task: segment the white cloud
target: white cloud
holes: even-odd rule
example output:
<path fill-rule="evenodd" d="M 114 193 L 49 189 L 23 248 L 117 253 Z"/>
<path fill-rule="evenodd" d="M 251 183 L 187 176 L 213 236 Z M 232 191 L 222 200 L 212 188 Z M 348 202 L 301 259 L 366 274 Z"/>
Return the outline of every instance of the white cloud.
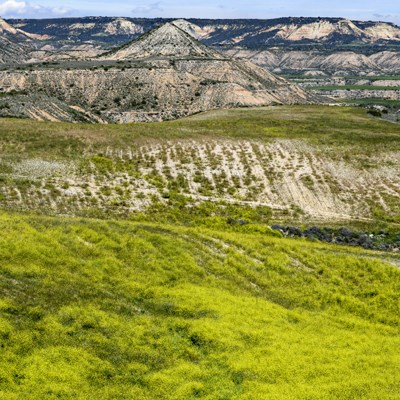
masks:
<path fill-rule="evenodd" d="M 146 5 L 140 5 L 136 6 L 132 9 L 132 13 L 137 15 L 138 14 L 146 14 L 163 11 L 163 9 L 160 2 L 155 2 L 157 3 L 154 3 Z"/>
<path fill-rule="evenodd" d="M 0 15 L 6 16 L 14 14 L 23 14 L 27 7 L 27 3 L 23 1 L 11 0 L 4 1 L 6 2 L 0 4 Z"/>
<path fill-rule="evenodd" d="M 71 13 L 72 9 L 65 7 L 49 7 L 38 4 L 32 4 L 28 2 L 15 0 L 7 0 L 0 4 L 0 16 L 7 17 L 31 17 L 31 18 L 47 16 L 62 16 Z"/>

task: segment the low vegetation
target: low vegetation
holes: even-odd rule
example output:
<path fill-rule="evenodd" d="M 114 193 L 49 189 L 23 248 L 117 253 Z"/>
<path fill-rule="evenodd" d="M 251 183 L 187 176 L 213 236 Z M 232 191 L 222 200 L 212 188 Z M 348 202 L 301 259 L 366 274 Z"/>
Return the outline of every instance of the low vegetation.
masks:
<path fill-rule="evenodd" d="M 0 399 L 98 399 L 196 399 L 396 399 L 399 391 L 399 308 L 398 297 L 400 277 L 396 258 L 381 259 L 380 254 L 348 248 L 281 238 L 263 226 L 183 227 L 145 222 L 122 222 L 25 216 L 1 213 L 0 218 L 1 240 L 0 253 Z"/>
<path fill-rule="evenodd" d="M 400 223 L 399 176 L 400 126 L 369 117 L 364 109 L 308 106 L 277 106 L 268 108 L 224 110 L 200 114 L 184 120 L 160 123 L 99 126 L 87 124 L 62 124 L 10 119 L 0 120 L 0 205 L 9 210 L 31 211 L 65 215 L 130 217 L 134 214 L 144 212 L 154 205 L 162 204 L 182 212 L 182 205 L 173 199 L 185 198 L 183 207 L 190 209 L 204 202 L 238 204 L 245 208 L 259 206 L 270 209 L 272 220 L 311 222 L 353 221 L 360 220 L 371 223 Z"/>
<path fill-rule="evenodd" d="M 167 123 L 97 126 L 86 124 L 62 124 L 10 119 L 0 120 L 0 322 L 0 399 L 124 399 L 317 400 L 396 399 L 400 390 L 399 363 L 399 323 L 400 257 L 394 246 L 398 243 L 400 126 L 372 118 L 362 109 L 327 107 L 276 107 L 253 109 L 221 110 Z M 274 230 L 268 227 L 278 220 L 303 225 L 300 237 L 291 240 L 293 228 Z M 344 223 L 360 229 L 379 230 L 374 238 L 338 228 Z M 305 229 L 312 219 L 332 223 L 333 229 Z M 341 246 L 319 242 L 328 232 L 343 241 Z M 385 253 L 348 246 L 370 241 Z"/>
<path fill-rule="evenodd" d="M 342 90 L 358 90 L 379 91 L 396 91 L 400 90 L 400 87 L 394 86 L 383 86 L 363 85 L 330 85 L 326 86 L 310 86 L 305 88 L 308 90 L 329 91 Z"/>

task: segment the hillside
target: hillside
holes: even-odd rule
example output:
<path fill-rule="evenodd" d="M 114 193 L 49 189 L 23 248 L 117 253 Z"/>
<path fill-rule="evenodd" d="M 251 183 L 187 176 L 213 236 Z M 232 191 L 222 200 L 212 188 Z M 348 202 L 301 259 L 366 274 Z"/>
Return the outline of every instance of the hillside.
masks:
<path fill-rule="evenodd" d="M 316 50 L 298 50 L 288 51 L 283 48 L 266 50 L 250 50 L 242 48 L 233 48 L 225 52 L 227 55 L 233 57 L 241 59 L 247 59 L 260 66 L 268 70 L 278 74 L 308 74 L 316 76 L 344 76 L 348 75 L 352 76 L 356 75 L 360 76 L 392 74 L 395 75 L 400 70 L 400 53 L 392 51 L 381 51 L 367 55 L 353 51 L 328 52 Z"/>
<path fill-rule="evenodd" d="M 37 40 L 42 36 L 25 32 L 21 29 L 17 29 L 6 22 L 4 19 L 0 18 L 0 64 L 24 62 L 29 58 L 29 53 L 33 50 L 32 39 Z"/>
<path fill-rule="evenodd" d="M 4 106 L 0 111 L 0 115 L 57 121 L 118 122 L 157 121 L 174 119 L 212 109 L 275 104 L 289 104 L 318 102 L 319 98 L 288 82 L 245 60 L 233 60 L 205 46 L 173 24 L 168 23 L 157 28 L 126 45 L 91 61 L 81 62 L 47 63 L 0 69 L 0 87 L 4 93 Z"/>
<path fill-rule="evenodd" d="M 240 205 L 246 209 L 261 207 L 273 220 L 294 221 L 310 224 L 352 224 L 363 223 L 378 227 L 382 223 L 400 223 L 400 180 L 398 172 L 400 167 L 400 125 L 373 119 L 362 109 L 313 106 L 277 106 L 265 108 L 212 111 L 182 120 L 160 123 L 98 126 L 79 124 L 41 123 L 32 121 L 0 119 L 1 170 L 3 179 L 0 183 L 1 205 L 10 209 L 29 210 L 55 214 L 126 216 L 151 209 L 153 213 L 172 210 L 176 217 L 190 220 L 196 203 L 215 204 L 217 214 L 224 209 L 224 203 Z"/>
<path fill-rule="evenodd" d="M 224 60 L 225 58 L 222 54 L 217 52 L 206 46 L 184 31 L 175 23 L 167 23 L 141 36 L 137 39 L 121 47 L 120 49 L 114 50 L 108 55 L 101 56 L 101 58 L 107 58 L 116 60 L 156 58 L 179 59 L 207 59 Z"/>
<path fill-rule="evenodd" d="M 399 390 L 398 369 L 400 271 L 395 266 L 399 259 L 391 258 L 382 261 L 379 254 L 275 237 L 268 230 L 189 228 L 143 222 L 137 223 L 9 215 L 2 213 L 0 217 L 1 238 L 0 299 L 0 342 L 2 354 L 0 361 L 0 396 L 7 399 L 30 398 L 96 399 L 101 398 L 124 399 L 270 399 L 300 400 L 311 399 L 395 399 Z"/>

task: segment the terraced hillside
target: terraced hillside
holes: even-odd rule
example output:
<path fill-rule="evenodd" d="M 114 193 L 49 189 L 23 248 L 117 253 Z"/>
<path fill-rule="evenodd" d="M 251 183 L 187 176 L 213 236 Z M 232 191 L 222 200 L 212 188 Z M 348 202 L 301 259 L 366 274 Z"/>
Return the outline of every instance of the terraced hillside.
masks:
<path fill-rule="evenodd" d="M 1 204 L 9 209 L 38 210 L 58 214 L 87 215 L 129 215 L 160 207 L 189 209 L 203 202 L 237 204 L 249 208 L 260 207 L 270 210 L 274 219 L 305 221 L 344 221 L 348 220 L 400 222 L 400 180 L 398 172 L 400 167 L 400 126 L 371 118 L 363 109 L 313 106 L 277 107 L 215 111 L 174 122 L 117 126 L 98 126 L 1 120 Z"/>

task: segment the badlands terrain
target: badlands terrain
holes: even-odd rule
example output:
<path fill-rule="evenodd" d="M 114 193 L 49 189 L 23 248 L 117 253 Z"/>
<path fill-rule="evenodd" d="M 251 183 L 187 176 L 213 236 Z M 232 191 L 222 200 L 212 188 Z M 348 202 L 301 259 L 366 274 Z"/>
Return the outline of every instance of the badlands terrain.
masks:
<path fill-rule="evenodd" d="M 33 64 L 6 66 L 0 71 L 0 84 L 3 94 L 0 104 L 0 115 L 56 121 L 118 122 L 151 121 L 173 119 L 208 110 L 225 107 L 269 105 L 273 103 L 280 104 L 308 103 L 319 101 L 318 97 L 246 60 L 232 59 L 206 46 L 172 23 L 166 23 L 121 47 L 109 51 L 89 61 Z"/>
<path fill-rule="evenodd" d="M 1 115 L 53 120 L 100 122 L 154 121 L 176 118 L 213 108 L 278 103 L 336 102 L 367 106 L 383 106 L 388 120 L 397 121 L 397 112 L 400 106 L 400 90 L 398 77 L 400 69 L 400 28 L 393 24 L 378 22 L 360 22 L 334 18 L 284 18 L 273 20 L 177 20 L 113 18 L 97 17 L 48 20 L 1 20 L 1 30 L 0 61 L 3 65 L 0 69 L 3 97 L 0 104 Z M 154 81 L 160 82 L 162 96 L 158 96 L 158 86 L 154 87 Z M 276 75 L 286 78 L 296 86 L 290 86 Z M 94 96 L 98 86 L 102 96 Z M 134 92 L 122 89 L 134 86 Z M 165 48 L 161 45 L 166 39 L 169 44 Z M 82 78 L 86 83 L 83 89 Z M 196 62 L 190 59 L 194 55 Z"/>
<path fill-rule="evenodd" d="M 400 392 L 399 357 L 400 335 L 400 150 L 398 45 L 400 29 L 393 24 L 317 18 L 285 18 L 265 21 L 161 20 L 118 18 L 73 18 L 56 20 L 16 20 L 0 22 L 0 330 L 0 399 L 159 400 L 397 400 Z"/>

